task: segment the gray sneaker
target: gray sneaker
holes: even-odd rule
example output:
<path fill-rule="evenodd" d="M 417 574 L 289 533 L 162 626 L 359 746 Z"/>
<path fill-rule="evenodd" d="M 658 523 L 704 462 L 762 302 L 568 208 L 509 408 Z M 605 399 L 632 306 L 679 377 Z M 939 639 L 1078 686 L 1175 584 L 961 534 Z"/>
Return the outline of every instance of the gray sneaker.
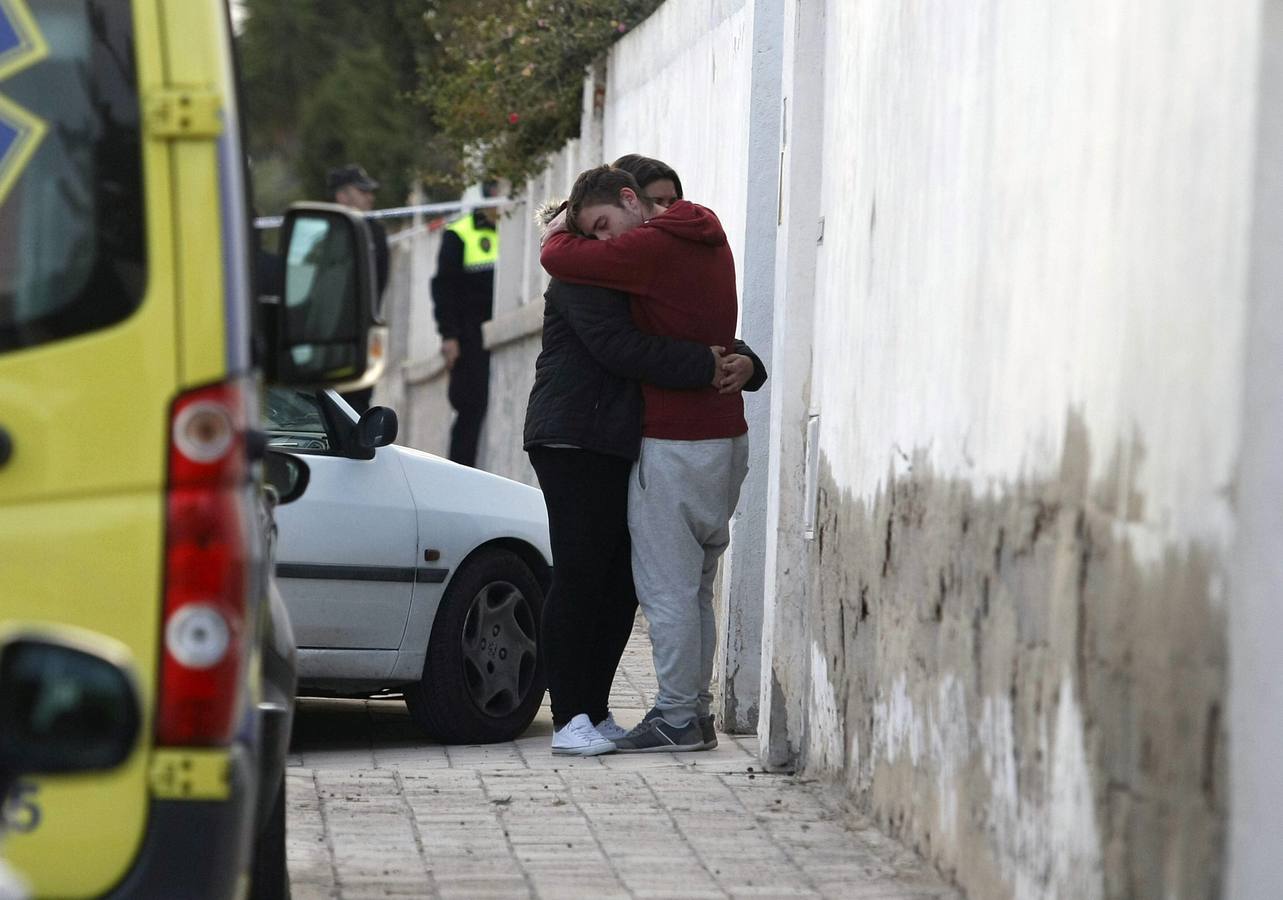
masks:
<path fill-rule="evenodd" d="M 698 721 L 703 746 L 697 749 L 709 750 L 714 749 L 718 746 L 718 741 L 714 721 L 714 717 L 711 713 L 704 716 L 699 716 Z M 644 723 L 661 718 L 662 714 L 659 709 L 652 707 L 644 716 L 642 722 Z M 621 736 L 605 735 L 616 741 Z"/>
<path fill-rule="evenodd" d="M 698 720 L 694 720 L 681 727 L 671 726 L 659 715 L 645 719 L 625 736 L 614 741 L 616 752 L 623 753 L 693 751 L 706 749 Z"/>
<path fill-rule="evenodd" d="M 606 739 L 612 741 L 624 737 L 628 731 L 618 724 L 614 718 L 612 713 L 608 713 L 607 717 L 601 721 L 594 724 L 594 728 Z"/>

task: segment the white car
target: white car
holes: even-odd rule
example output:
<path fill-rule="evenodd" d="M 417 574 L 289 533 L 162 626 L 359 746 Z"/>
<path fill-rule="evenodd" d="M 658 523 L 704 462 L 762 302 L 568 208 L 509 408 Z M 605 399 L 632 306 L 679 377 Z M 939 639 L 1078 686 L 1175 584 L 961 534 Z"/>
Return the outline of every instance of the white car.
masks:
<path fill-rule="evenodd" d="M 296 502 L 278 507 L 277 579 L 292 621 L 298 650 L 299 693 L 307 695 L 366 696 L 391 690 L 403 693 L 413 719 L 432 736 L 446 743 L 481 743 L 513 739 L 528 727 L 542 700 L 544 680 L 538 647 L 539 620 L 552 569 L 546 513 L 541 493 L 525 485 L 395 444 L 396 413 L 376 406 L 360 416 L 335 392 L 272 388 L 267 392 L 265 408 L 269 446 L 304 460 L 309 471 L 305 492 Z"/>

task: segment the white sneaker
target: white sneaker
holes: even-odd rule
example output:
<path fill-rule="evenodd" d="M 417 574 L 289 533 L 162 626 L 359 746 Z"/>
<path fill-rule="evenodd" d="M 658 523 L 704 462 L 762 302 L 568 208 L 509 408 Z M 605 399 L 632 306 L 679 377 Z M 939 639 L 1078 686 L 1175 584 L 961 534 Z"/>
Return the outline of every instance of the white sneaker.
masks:
<path fill-rule="evenodd" d="M 613 741 L 623 737 L 628 733 L 626 729 L 619 725 L 613 717 L 613 713 L 609 713 L 606 718 L 594 726 L 598 733 L 608 740 Z"/>
<path fill-rule="evenodd" d="M 586 714 L 578 714 L 562 728 L 555 731 L 552 741 L 551 753 L 555 755 L 576 756 L 592 756 L 614 752 L 616 748 L 614 743 L 601 735 L 594 727 Z"/>

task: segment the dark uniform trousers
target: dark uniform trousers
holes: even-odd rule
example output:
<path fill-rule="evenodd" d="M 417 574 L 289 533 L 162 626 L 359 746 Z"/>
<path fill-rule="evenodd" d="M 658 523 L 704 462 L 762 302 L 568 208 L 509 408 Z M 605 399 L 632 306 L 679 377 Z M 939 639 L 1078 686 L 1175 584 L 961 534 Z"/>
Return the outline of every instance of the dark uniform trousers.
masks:
<path fill-rule="evenodd" d="M 456 414 L 450 436 L 449 459 L 473 468 L 476 464 L 480 432 L 487 408 L 490 376 L 490 353 L 484 347 L 479 336 L 474 339 L 460 339 L 460 354 L 449 374 L 448 399 Z"/>

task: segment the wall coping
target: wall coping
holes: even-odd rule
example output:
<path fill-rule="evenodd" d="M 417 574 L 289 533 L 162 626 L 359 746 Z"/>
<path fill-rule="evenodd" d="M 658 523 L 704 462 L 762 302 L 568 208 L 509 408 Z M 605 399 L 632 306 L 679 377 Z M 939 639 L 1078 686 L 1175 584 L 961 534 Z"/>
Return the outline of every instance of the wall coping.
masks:
<path fill-rule="evenodd" d="M 442 376 L 446 371 L 444 358 L 439 353 L 428 357 L 405 361 L 401 364 L 402 377 L 405 384 L 414 385 L 426 383 Z"/>
<path fill-rule="evenodd" d="M 488 349 L 493 350 L 507 344 L 540 334 L 543 326 L 544 310 L 544 301 L 540 298 L 482 324 L 484 346 Z"/>
<path fill-rule="evenodd" d="M 483 338 L 486 349 L 492 350 L 523 339 L 541 334 L 543 325 L 544 302 L 540 300 L 524 305 L 516 310 L 483 323 Z M 407 385 L 418 385 L 432 381 L 447 374 L 444 359 L 439 353 L 430 356 L 405 361 L 401 365 L 402 378 Z"/>

